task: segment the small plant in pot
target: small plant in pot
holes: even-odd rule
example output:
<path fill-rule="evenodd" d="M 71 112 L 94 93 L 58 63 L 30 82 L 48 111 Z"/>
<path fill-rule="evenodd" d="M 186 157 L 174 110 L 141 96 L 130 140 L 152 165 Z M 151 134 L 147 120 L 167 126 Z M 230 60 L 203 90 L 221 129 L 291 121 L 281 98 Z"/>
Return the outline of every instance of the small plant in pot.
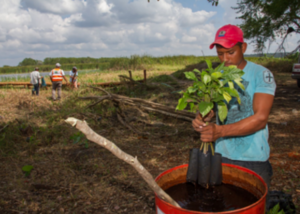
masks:
<path fill-rule="evenodd" d="M 184 72 L 186 78 L 193 81 L 193 85 L 187 88 L 184 92 L 180 92 L 184 95 L 178 101 L 177 110 L 183 110 L 187 108 L 194 113 L 199 112 L 202 118 L 208 115 L 211 110 L 217 111 L 218 119 L 222 124 L 226 119 L 228 112 L 227 104 L 231 101 L 233 97 L 237 100 L 240 105 L 241 101 L 237 89 L 236 88 L 238 87 L 244 90 L 244 86 L 242 82 L 243 71 L 235 66 L 229 66 L 227 67 L 222 63 L 214 69 L 210 60 L 206 60 L 208 68 L 202 71 L 202 72 L 195 68 L 192 72 Z M 200 148 L 201 154 L 198 149 L 191 149 L 189 165 L 187 176 L 187 182 L 194 183 L 198 181 L 198 184 L 206 188 L 210 185 L 216 185 L 221 184 L 222 180 L 221 164 L 222 160 L 221 154 L 214 155 L 214 151 L 213 142 L 202 142 Z M 211 155 L 209 152 L 209 145 L 211 148 Z"/>

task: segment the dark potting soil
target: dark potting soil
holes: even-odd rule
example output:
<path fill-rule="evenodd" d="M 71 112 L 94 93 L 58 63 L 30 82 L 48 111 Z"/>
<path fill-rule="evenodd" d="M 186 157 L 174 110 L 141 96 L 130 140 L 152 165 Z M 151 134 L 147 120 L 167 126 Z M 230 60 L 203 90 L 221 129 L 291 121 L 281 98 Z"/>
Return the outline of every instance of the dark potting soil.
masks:
<path fill-rule="evenodd" d="M 247 191 L 241 188 L 228 184 L 222 184 L 217 186 L 213 186 L 208 189 L 203 188 L 199 185 L 194 185 L 190 183 L 182 183 L 169 188 L 166 191 L 182 208 L 193 211 L 212 212 L 230 211 L 248 206 L 254 203 L 258 200 L 254 195 Z"/>

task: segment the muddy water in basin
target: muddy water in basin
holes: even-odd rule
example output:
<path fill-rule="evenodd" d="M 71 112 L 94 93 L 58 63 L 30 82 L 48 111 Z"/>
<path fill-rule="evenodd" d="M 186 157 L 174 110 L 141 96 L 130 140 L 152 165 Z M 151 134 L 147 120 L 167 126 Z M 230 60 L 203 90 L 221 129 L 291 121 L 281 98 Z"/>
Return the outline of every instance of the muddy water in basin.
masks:
<path fill-rule="evenodd" d="M 229 184 L 222 184 L 218 186 L 211 187 L 208 189 L 203 188 L 197 185 L 195 186 L 189 183 L 183 183 L 171 187 L 165 191 L 183 208 L 189 210 L 205 212 L 218 212 L 234 210 L 248 206 L 254 203 L 258 200 L 254 195 L 243 189 Z"/>

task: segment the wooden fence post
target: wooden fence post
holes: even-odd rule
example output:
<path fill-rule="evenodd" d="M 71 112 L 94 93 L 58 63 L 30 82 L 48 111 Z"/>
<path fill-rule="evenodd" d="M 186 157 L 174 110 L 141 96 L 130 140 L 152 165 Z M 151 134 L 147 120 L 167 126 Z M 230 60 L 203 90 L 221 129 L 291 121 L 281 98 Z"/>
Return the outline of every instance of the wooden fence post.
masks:
<path fill-rule="evenodd" d="M 144 70 L 144 71 L 144 82 L 145 84 L 147 79 L 146 70 Z"/>
<path fill-rule="evenodd" d="M 128 73 L 129 71 L 129 78 L 132 79 L 132 73 L 129 69 Z"/>

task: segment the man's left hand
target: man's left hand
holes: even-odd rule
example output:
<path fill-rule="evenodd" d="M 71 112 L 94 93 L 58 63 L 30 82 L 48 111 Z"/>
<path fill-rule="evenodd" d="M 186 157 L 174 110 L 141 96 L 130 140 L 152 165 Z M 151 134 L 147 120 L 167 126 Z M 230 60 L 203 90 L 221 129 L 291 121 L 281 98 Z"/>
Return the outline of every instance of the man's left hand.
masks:
<path fill-rule="evenodd" d="M 217 140 L 217 139 L 221 137 L 221 128 L 220 126 L 213 123 L 209 123 L 208 125 L 204 124 L 203 126 L 198 129 L 201 134 L 201 136 L 200 138 L 202 142 L 213 142 Z"/>

